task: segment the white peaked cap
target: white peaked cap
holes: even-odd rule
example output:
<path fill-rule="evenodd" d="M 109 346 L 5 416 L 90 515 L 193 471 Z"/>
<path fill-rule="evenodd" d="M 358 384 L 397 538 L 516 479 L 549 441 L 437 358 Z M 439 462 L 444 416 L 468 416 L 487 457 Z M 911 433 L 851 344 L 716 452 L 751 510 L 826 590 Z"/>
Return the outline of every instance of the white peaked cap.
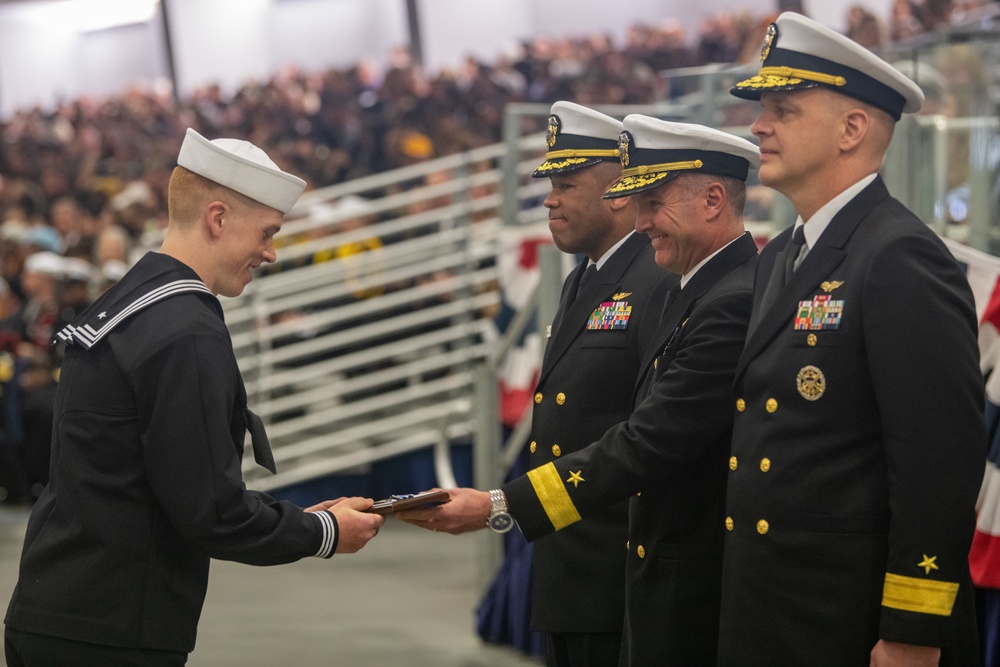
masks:
<path fill-rule="evenodd" d="M 544 161 L 531 175 L 538 178 L 588 167 L 603 161 L 618 161 L 618 138 L 622 129 L 621 121 L 581 105 L 565 101 L 557 101 L 551 106 L 546 137 L 547 152 Z"/>
<path fill-rule="evenodd" d="M 769 27 L 761 49 L 761 68 L 756 76 L 736 84 L 731 90 L 732 95 L 746 99 L 759 99 L 761 92 L 784 91 L 823 87 L 863 101 L 884 110 L 898 120 L 902 114 L 919 111 L 925 98 L 919 86 L 894 67 L 851 39 L 813 20 L 794 12 L 783 12 Z"/>
<path fill-rule="evenodd" d="M 700 173 L 731 177 L 745 181 L 750 169 L 758 169 L 760 158 L 759 148 L 749 141 L 728 133 L 701 125 L 666 121 L 643 115 L 632 114 L 625 117 L 620 142 L 620 157 L 623 169 L 622 178 L 609 189 L 604 198 L 622 197 L 657 187 L 683 173 Z"/>

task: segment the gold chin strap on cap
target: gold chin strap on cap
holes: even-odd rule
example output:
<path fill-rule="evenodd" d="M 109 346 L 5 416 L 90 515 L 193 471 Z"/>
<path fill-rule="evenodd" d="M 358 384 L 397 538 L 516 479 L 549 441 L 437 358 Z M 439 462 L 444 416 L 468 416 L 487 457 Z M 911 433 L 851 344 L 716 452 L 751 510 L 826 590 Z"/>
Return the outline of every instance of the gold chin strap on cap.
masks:
<path fill-rule="evenodd" d="M 623 177 L 682 170 L 690 170 L 702 168 L 703 164 L 701 160 L 643 165 L 631 168 L 624 169 L 622 173 Z"/>
<path fill-rule="evenodd" d="M 765 77 L 772 76 L 786 78 L 795 78 L 835 86 L 842 86 L 846 85 L 847 81 L 844 77 L 825 74 L 824 73 L 781 66 L 782 67 L 762 67 L 757 75 Z"/>
<path fill-rule="evenodd" d="M 596 157 L 618 157 L 618 149 L 567 149 L 563 150 L 548 152 L 544 155 L 546 160 L 566 158 L 585 157 L 593 158 Z"/>

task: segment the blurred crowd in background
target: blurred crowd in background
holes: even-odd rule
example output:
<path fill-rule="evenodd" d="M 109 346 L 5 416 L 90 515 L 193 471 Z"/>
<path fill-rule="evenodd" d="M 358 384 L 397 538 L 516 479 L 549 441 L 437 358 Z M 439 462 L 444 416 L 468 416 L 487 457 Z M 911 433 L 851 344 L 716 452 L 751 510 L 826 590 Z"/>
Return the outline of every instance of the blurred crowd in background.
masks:
<path fill-rule="evenodd" d="M 351 67 L 312 72 L 290 67 L 266 81 L 249 83 L 230 95 L 213 85 L 178 101 L 168 89 L 136 88 L 106 99 L 81 98 L 63 101 L 55 110 L 25 109 L 0 123 L 0 451 L 0 467 L 18 479 L 0 480 L 0 500 L 30 500 L 46 481 L 51 399 L 58 376 L 60 349 L 49 344 L 57 331 L 121 276 L 142 252 L 156 243 L 166 223 L 166 188 L 186 127 L 193 127 L 207 137 L 242 137 L 265 149 L 284 169 L 302 176 L 316 188 L 500 141 L 504 105 L 511 102 L 549 103 L 563 98 L 590 105 L 645 104 L 670 98 L 673 91 L 669 70 L 713 63 L 748 63 L 757 61 L 762 37 L 774 14 L 723 13 L 705 19 L 696 36 L 686 35 L 678 22 L 632 26 L 620 45 L 606 35 L 567 38 L 537 37 L 511 47 L 489 64 L 470 58 L 455 68 L 428 74 L 401 48 L 385 63 L 361 62 Z M 872 50 L 962 21 L 990 0 L 896 0 L 890 16 L 877 17 L 859 5 L 847 10 L 848 35 Z M 964 72 L 974 68 L 972 61 L 957 68 Z"/>

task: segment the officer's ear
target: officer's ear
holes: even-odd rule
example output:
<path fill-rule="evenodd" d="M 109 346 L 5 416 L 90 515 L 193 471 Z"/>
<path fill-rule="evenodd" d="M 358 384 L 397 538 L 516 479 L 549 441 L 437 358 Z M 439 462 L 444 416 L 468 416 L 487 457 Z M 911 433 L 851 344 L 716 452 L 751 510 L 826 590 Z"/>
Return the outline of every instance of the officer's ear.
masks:
<path fill-rule="evenodd" d="M 709 218 L 716 218 L 722 213 L 726 206 L 727 198 L 727 192 L 725 187 L 721 182 L 715 181 L 708 184 L 703 191 L 702 195 Z"/>
<path fill-rule="evenodd" d="M 628 205 L 632 203 L 633 199 L 630 195 L 623 197 L 617 197 L 606 200 L 609 204 L 612 211 L 617 212 L 625 209 Z"/>

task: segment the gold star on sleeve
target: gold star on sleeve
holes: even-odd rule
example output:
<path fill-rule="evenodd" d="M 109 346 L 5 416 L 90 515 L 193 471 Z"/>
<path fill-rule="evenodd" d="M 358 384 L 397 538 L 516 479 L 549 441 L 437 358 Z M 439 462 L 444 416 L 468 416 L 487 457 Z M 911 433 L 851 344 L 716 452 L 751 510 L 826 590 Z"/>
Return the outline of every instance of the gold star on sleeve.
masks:
<path fill-rule="evenodd" d="M 929 574 L 930 570 L 938 570 L 939 568 L 935 563 L 937 556 L 929 557 L 925 554 L 923 554 L 923 562 L 918 563 L 917 567 L 923 567 L 925 570 L 925 574 Z"/>
<path fill-rule="evenodd" d="M 575 489 L 580 482 L 586 481 L 582 476 L 582 470 L 577 471 L 570 471 L 570 477 L 566 481 L 567 484 L 572 483 Z"/>

